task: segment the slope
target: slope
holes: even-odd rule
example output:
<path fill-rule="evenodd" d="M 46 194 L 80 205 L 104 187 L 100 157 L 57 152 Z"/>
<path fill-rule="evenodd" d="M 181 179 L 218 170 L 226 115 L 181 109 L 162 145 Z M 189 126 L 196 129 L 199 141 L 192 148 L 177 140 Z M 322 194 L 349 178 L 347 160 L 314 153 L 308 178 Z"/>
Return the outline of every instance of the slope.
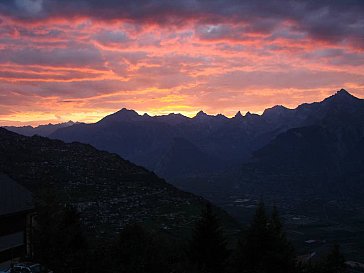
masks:
<path fill-rule="evenodd" d="M 90 232 L 105 236 L 110 236 L 118 231 L 128 223 L 137 222 L 142 222 L 154 229 L 179 234 L 189 228 L 206 201 L 199 197 L 181 191 L 168 184 L 153 173 L 124 160 L 117 155 L 99 151 L 89 145 L 77 143 L 66 144 L 61 141 L 49 139 L 37 136 L 27 137 L 16 134 L 0 128 L 0 171 L 8 175 L 28 189 L 35 193 L 45 188 L 55 190 L 63 201 L 71 203 L 80 210 L 83 222 L 88 228 Z M 221 210 L 220 213 L 231 227 L 236 223 Z"/>

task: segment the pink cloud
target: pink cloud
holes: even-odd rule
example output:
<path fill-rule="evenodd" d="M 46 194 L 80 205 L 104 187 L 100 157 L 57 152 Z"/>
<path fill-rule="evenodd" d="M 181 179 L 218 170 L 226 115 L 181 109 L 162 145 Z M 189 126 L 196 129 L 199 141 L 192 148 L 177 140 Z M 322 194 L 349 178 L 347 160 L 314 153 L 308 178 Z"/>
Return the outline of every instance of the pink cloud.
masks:
<path fill-rule="evenodd" d="M 293 106 L 306 101 L 320 100 L 330 92 L 345 87 L 358 96 L 364 96 L 364 50 L 350 42 L 356 37 L 340 34 L 340 39 L 323 38 L 322 32 L 308 29 L 318 23 L 314 15 L 304 17 L 308 24 L 305 28 L 289 16 L 267 16 L 266 20 L 246 15 L 239 18 L 214 12 L 219 6 L 215 3 L 210 11 L 193 13 L 190 17 L 184 9 L 172 13 L 175 20 L 173 25 L 162 26 L 168 16 L 158 20 L 147 10 L 142 14 L 132 9 L 135 15 L 118 17 L 111 11 L 110 19 L 83 11 L 84 7 L 80 7 L 81 11 L 68 18 L 52 10 L 48 1 L 43 1 L 41 7 L 26 7 L 31 2 L 23 1 L 22 7 L 10 6 L 15 10 L 21 9 L 20 15 L 8 14 L 2 17 L 0 24 L 0 120 L 17 121 L 34 113 L 34 119 L 40 122 L 42 113 L 52 121 L 54 114 L 67 120 L 76 118 L 82 121 L 98 120 L 103 115 L 117 110 L 122 107 L 133 108 L 141 112 L 159 113 L 172 112 L 192 113 L 201 109 L 211 113 L 223 113 L 230 115 L 238 110 L 260 112 L 276 103 Z M 157 3 L 149 8 L 159 10 Z M 71 6 L 76 7 L 81 2 L 75 1 Z M 323 33 L 327 26 L 322 23 L 321 28 Z M 163 14 L 173 7 L 167 6 Z M 297 6 L 296 10 L 308 8 Z M 356 33 L 357 29 L 352 29 L 351 33 Z"/>

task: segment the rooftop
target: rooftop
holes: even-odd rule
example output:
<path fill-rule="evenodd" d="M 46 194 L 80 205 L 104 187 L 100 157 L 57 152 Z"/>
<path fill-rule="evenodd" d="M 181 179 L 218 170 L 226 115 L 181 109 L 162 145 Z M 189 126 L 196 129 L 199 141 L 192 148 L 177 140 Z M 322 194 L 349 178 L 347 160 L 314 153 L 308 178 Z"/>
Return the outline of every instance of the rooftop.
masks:
<path fill-rule="evenodd" d="M 0 174 L 0 216 L 11 214 L 32 209 L 32 195 L 29 191 L 7 176 L 3 174 Z"/>

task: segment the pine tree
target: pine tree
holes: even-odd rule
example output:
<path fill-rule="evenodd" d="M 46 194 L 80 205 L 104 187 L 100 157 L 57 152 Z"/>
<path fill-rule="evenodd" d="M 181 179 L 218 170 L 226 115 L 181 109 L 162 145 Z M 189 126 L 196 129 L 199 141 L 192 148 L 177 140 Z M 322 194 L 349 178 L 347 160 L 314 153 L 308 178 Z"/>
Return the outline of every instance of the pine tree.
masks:
<path fill-rule="evenodd" d="M 35 208 L 37 213 L 35 218 L 36 222 L 32 231 L 33 240 L 33 258 L 48 267 L 58 272 L 67 272 L 71 269 L 78 268 L 84 269 L 87 252 L 87 247 L 86 240 L 80 222 L 79 215 L 75 209 L 69 206 L 62 205 L 52 191 L 46 191 L 36 198 Z"/>
<path fill-rule="evenodd" d="M 266 260 L 267 245 L 269 238 L 269 233 L 267 228 L 268 224 L 268 220 L 265 209 L 264 203 L 260 202 L 257 207 L 255 214 L 249 228 L 239 241 L 238 244 L 236 257 L 236 266 L 237 272 L 263 272 L 265 258 Z"/>
<path fill-rule="evenodd" d="M 58 235 L 56 239 L 58 245 L 57 249 L 59 252 L 58 257 L 62 257 L 63 263 L 64 270 L 68 272 L 70 268 L 73 271 L 79 270 L 80 271 L 84 271 L 87 263 L 88 246 L 80 221 L 80 215 L 74 207 L 70 206 L 64 206 L 61 212 L 61 217 L 57 231 Z"/>
<path fill-rule="evenodd" d="M 284 231 L 278 211 L 276 207 L 273 207 L 272 213 L 268 228 L 270 233 L 270 239 L 271 245 L 267 247 L 270 251 L 267 256 L 269 261 L 268 262 L 270 269 L 270 273 L 293 273 L 296 269 L 296 258 L 294 249 L 292 245 L 289 240 L 288 240 Z"/>
<path fill-rule="evenodd" d="M 286 237 L 277 209 L 273 208 L 272 214 L 271 218 L 268 218 L 266 212 L 265 207 L 263 202 L 260 202 L 257 207 L 254 217 L 248 230 L 239 241 L 235 257 L 235 261 L 237 272 L 262 273 L 293 273 L 296 269 L 294 249 Z"/>
<path fill-rule="evenodd" d="M 226 271 L 226 264 L 229 253 L 227 249 L 225 238 L 217 216 L 213 212 L 211 206 L 207 205 L 205 209 L 203 210 L 200 218 L 196 224 L 187 254 L 193 267 L 201 273 L 222 273 Z"/>
<path fill-rule="evenodd" d="M 323 264 L 323 272 L 332 273 L 342 273 L 347 272 L 347 269 L 345 263 L 345 258 L 341 252 L 338 244 L 335 244 L 332 248 L 330 253 L 327 256 Z"/>
<path fill-rule="evenodd" d="M 144 229 L 140 224 L 133 224 L 125 227 L 121 232 L 118 239 L 111 252 L 113 263 L 114 261 L 113 271 L 123 273 L 158 273 L 169 272 L 168 266 L 162 253 L 162 248 L 152 234 Z"/>
<path fill-rule="evenodd" d="M 61 214 L 61 207 L 59 204 L 58 200 L 53 191 L 48 190 L 40 193 L 36 196 L 35 201 L 35 212 L 36 210 L 35 224 L 32 231 L 32 242 L 33 240 L 32 249 L 32 258 L 40 262 L 45 265 L 54 269 L 55 263 L 57 263 L 54 256 L 58 246 L 55 239 L 57 236 L 57 228 Z"/>

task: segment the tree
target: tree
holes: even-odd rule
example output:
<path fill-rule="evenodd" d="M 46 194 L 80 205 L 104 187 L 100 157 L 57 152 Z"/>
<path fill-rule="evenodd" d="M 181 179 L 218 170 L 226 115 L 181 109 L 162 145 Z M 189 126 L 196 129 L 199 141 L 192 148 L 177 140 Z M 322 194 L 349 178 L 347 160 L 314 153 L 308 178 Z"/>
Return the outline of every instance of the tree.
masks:
<path fill-rule="evenodd" d="M 87 244 L 80 222 L 80 218 L 78 212 L 72 207 L 61 204 L 53 191 L 45 191 L 40 197 L 36 198 L 35 207 L 36 213 L 35 220 L 35 224 L 32 231 L 33 241 L 33 258 L 38 261 L 57 272 L 69 272 L 70 269 L 80 268 L 84 269 L 87 253 Z"/>
<path fill-rule="evenodd" d="M 222 228 L 217 217 L 213 212 L 211 206 L 207 205 L 205 209 L 203 209 L 200 219 L 196 223 L 187 253 L 192 266 L 200 272 L 207 273 L 222 273 L 226 271 L 226 264 L 229 253 L 227 249 L 226 242 Z"/>
<path fill-rule="evenodd" d="M 58 200 L 53 191 L 45 191 L 37 195 L 35 199 L 35 212 L 36 210 L 35 223 L 32 232 L 32 240 L 33 244 L 32 255 L 35 260 L 39 261 L 44 265 L 52 267 L 54 264 L 55 254 L 57 246 L 55 241 L 55 237 L 57 237 L 57 226 L 60 218 L 60 214 L 61 208 L 58 202 Z"/>
<path fill-rule="evenodd" d="M 267 217 L 265 207 L 263 202 L 260 202 L 257 207 L 255 214 L 249 228 L 245 234 L 240 238 L 236 252 L 235 259 L 235 264 L 237 272 L 262 273 L 291 273 L 296 271 L 294 249 L 286 237 L 277 209 L 273 208 L 272 214 L 270 218 Z"/>
<path fill-rule="evenodd" d="M 57 229 L 58 235 L 56 239 L 58 246 L 57 248 L 58 252 L 58 257 L 61 257 L 65 271 L 72 269 L 72 271 L 80 271 L 84 270 L 87 264 L 86 260 L 88 252 L 88 247 L 85 235 L 81 226 L 80 219 L 80 215 L 74 207 L 70 206 L 64 206 L 61 213 L 61 218 Z"/>
<path fill-rule="evenodd" d="M 266 257 L 266 253 L 268 249 L 269 232 L 267 228 L 268 224 L 268 220 L 265 209 L 264 203 L 260 202 L 257 207 L 255 214 L 249 228 L 245 234 L 243 234 L 238 243 L 236 258 L 236 266 L 237 272 L 265 272 L 264 269 Z"/>
<path fill-rule="evenodd" d="M 339 245 L 335 244 L 327 255 L 323 257 L 318 261 L 314 263 L 310 263 L 302 264 L 301 272 L 308 273 L 344 273 L 348 272 L 347 267 L 345 263 L 345 259 L 342 253 L 341 253 Z"/>
<path fill-rule="evenodd" d="M 323 266 L 323 272 L 332 273 L 342 273 L 347 272 L 347 270 L 345 262 L 345 258 L 341 252 L 338 244 L 335 244 L 332 248 L 330 253 L 329 253 L 324 261 Z"/>
<path fill-rule="evenodd" d="M 289 240 L 288 240 L 284 231 L 278 211 L 276 207 L 273 207 L 271 218 L 269 224 L 268 229 L 270 233 L 270 241 L 271 245 L 267 247 L 270 251 L 267 256 L 268 256 L 268 264 L 270 264 L 270 272 L 275 273 L 294 272 L 296 269 L 296 257 L 294 249 L 292 245 Z"/>
<path fill-rule="evenodd" d="M 125 227 L 121 232 L 118 240 L 111 250 L 111 255 L 114 263 L 113 268 L 114 272 L 127 273 L 160 273 L 169 272 L 168 266 L 162 253 L 162 248 L 163 248 L 152 234 L 144 229 L 140 224 L 134 224 Z"/>

